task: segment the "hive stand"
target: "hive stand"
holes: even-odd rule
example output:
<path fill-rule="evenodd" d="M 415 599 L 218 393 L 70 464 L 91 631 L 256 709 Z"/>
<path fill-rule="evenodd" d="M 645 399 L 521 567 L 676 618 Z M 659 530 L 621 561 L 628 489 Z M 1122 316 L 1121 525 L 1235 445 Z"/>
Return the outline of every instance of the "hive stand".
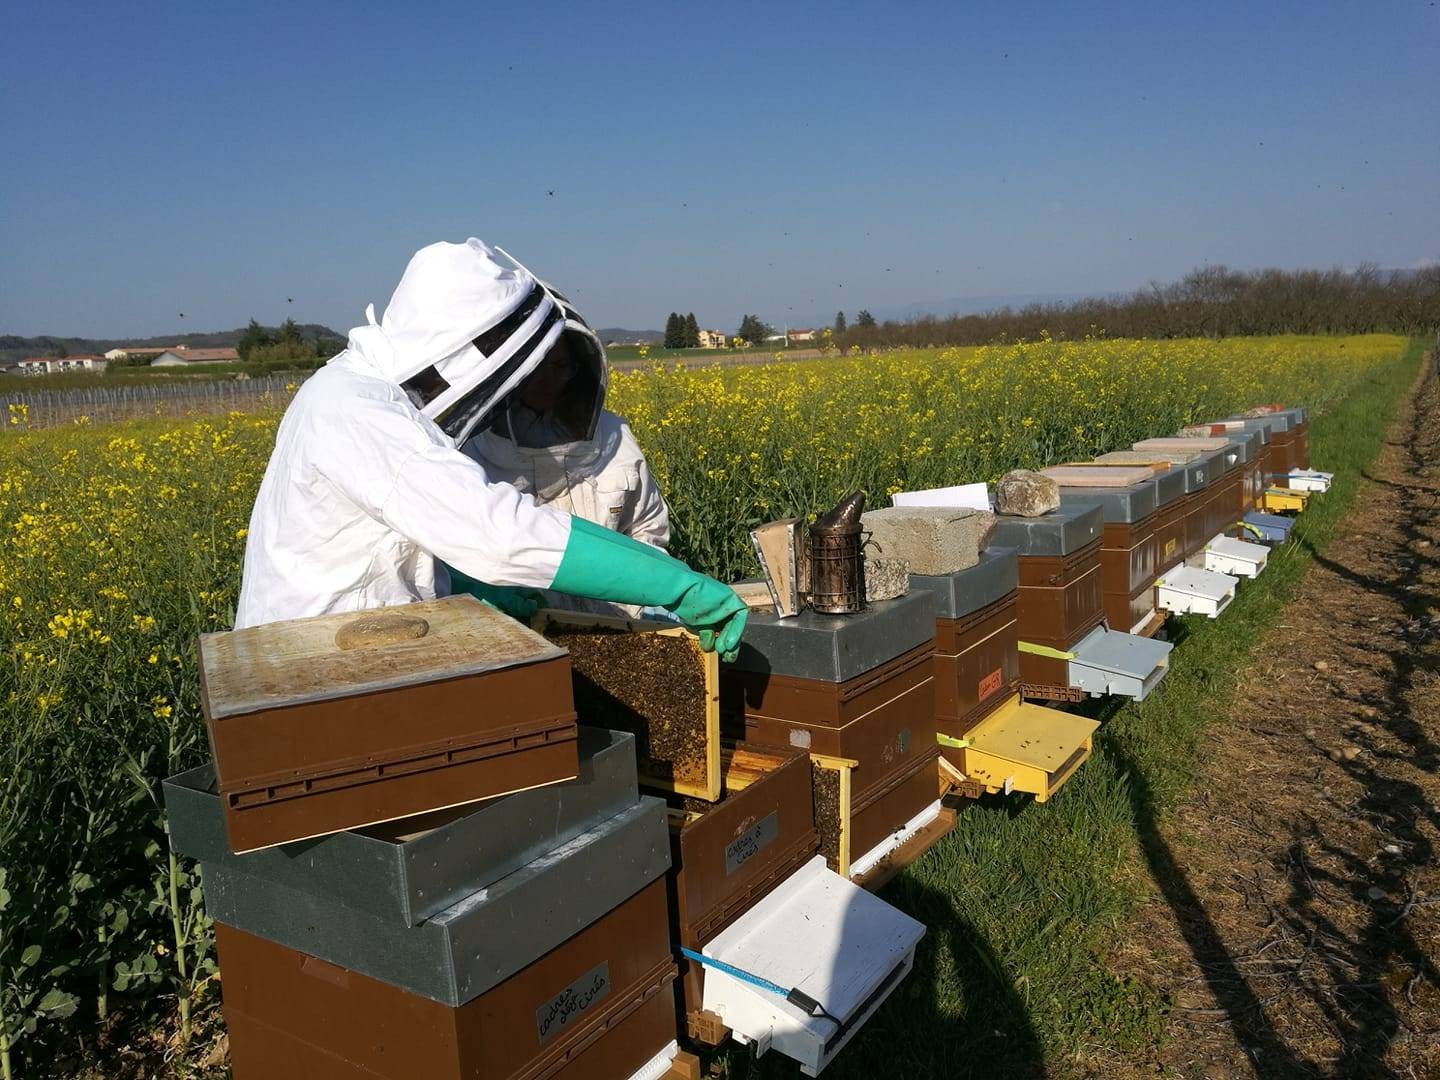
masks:
<path fill-rule="evenodd" d="M 955 780 L 965 793 L 975 798 L 986 792 L 1026 792 L 1043 802 L 1060 788 L 1088 756 L 1096 723 L 1020 699 L 1020 662 L 1017 609 L 1018 559 L 1015 549 L 991 546 L 975 566 L 948 576 L 912 576 L 912 587 L 930 590 L 936 601 L 937 738 L 946 761 L 956 770 Z"/>
<path fill-rule="evenodd" d="M 814 1016 L 771 990 L 717 968 L 706 971 L 704 1007 L 721 1018 L 738 1041 L 754 1045 L 757 1056 L 773 1049 L 798 1062 L 803 1074 L 813 1077 L 828 1065 L 903 980 L 913 965 L 914 951 L 926 928 L 825 867 L 824 859 L 817 857 L 789 878 L 705 947 L 703 955 L 783 988 L 797 988 L 819 1003 L 836 1020 Z M 834 958 L 817 964 L 816 957 Z"/>

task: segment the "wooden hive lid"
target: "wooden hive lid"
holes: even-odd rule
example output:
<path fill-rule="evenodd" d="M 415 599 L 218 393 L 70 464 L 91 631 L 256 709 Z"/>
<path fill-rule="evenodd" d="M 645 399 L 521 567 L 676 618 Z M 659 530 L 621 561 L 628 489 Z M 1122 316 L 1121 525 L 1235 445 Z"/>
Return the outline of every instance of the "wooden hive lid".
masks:
<path fill-rule="evenodd" d="M 1138 441 L 1132 445 L 1136 451 L 1158 450 L 1183 450 L 1198 449 L 1203 451 L 1224 449 L 1230 445 L 1231 439 L 1219 437 L 1182 436 L 1180 437 L 1161 437 Z"/>
<path fill-rule="evenodd" d="M 1149 466 L 1144 464 L 1131 467 L 1098 465 L 1066 465 L 1050 467 L 1042 470 L 1042 474 L 1053 479 L 1062 486 L 1085 487 L 1126 487 L 1145 482 L 1151 479 L 1153 474 Z"/>
<path fill-rule="evenodd" d="M 289 620 L 231 631 L 201 635 L 199 643 L 204 711 L 210 720 L 488 672 L 562 657 L 566 652 L 527 627 L 470 596 L 463 595 L 399 606 Z M 364 630 L 388 623 L 414 635 L 422 629 L 415 620 L 424 620 L 423 633 L 395 640 L 382 632 L 374 642 L 365 642 Z M 352 638 L 359 629 L 361 643 L 343 649 L 336 641 L 342 628 Z"/>

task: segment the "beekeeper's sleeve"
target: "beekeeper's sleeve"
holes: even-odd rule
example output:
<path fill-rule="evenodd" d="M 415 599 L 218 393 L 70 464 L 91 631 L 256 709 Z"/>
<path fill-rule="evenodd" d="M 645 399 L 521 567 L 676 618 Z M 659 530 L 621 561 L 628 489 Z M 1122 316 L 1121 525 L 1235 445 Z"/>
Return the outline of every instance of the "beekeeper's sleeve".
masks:
<path fill-rule="evenodd" d="M 403 402 L 360 397 L 329 421 L 336 429 L 319 442 L 325 449 L 316 455 L 320 472 L 356 505 L 433 556 L 474 578 L 493 584 L 545 588 L 551 585 L 570 538 L 571 516 L 539 505 L 508 483 L 491 483 L 480 465 L 450 445 Z"/>

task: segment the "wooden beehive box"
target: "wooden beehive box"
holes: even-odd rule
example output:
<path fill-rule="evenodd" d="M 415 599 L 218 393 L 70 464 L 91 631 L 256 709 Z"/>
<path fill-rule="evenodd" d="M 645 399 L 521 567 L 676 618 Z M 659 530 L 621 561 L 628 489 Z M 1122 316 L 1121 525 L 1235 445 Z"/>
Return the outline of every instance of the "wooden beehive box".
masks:
<path fill-rule="evenodd" d="M 719 662 L 716 653 L 702 651 L 692 632 L 668 622 L 546 610 L 538 613 L 533 624 L 547 640 L 569 651 L 576 712 L 580 723 L 631 732 L 636 738 L 640 784 L 654 789 L 711 801 L 720 798 L 722 787 L 719 700 Z"/>
<path fill-rule="evenodd" d="M 721 801 L 707 805 L 679 799 L 669 813 L 672 839 L 670 879 L 679 944 L 696 951 L 752 907 L 817 852 L 818 838 L 813 825 L 810 762 L 801 751 L 727 741 L 722 755 L 725 794 Z M 712 1046 L 722 1040 L 718 1018 L 700 1017 L 704 971 L 690 960 L 681 960 L 682 1000 L 691 1036 Z"/>
<path fill-rule="evenodd" d="M 529 629 L 467 595 L 416 604 L 272 623 L 199 638 L 202 698 L 231 848 L 237 853 L 394 820 L 573 778 L 578 768 L 575 719 L 566 654 Z"/>
<path fill-rule="evenodd" d="M 223 996 L 235 1080 L 413 1080 L 529 1080 L 632 1076 L 649 1067 L 648 1075 L 661 1076 L 675 1052 L 676 1021 L 671 984 L 676 974 L 669 941 L 665 883 L 658 878 L 582 930 L 482 994 L 458 1006 L 440 1003 L 347 967 L 224 924 L 216 924 L 216 939 L 224 977 Z"/>

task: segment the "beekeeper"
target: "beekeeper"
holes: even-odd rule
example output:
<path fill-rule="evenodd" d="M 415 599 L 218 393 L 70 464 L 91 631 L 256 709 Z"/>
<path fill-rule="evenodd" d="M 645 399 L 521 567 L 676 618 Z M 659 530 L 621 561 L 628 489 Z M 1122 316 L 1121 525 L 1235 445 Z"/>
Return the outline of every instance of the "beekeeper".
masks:
<path fill-rule="evenodd" d="M 627 423 L 604 406 L 608 382 L 608 368 L 603 348 L 564 335 L 523 383 L 497 407 L 463 448 L 493 480 L 508 482 L 535 500 L 664 550 L 669 545 L 669 510 Z M 543 594 L 544 605 L 592 612 L 635 615 L 641 608 L 551 593 Z"/>
<path fill-rule="evenodd" d="M 448 593 L 449 582 L 437 559 L 496 592 L 497 603 L 516 599 L 504 587 L 554 590 L 580 597 L 667 609 L 698 633 L 702 647 L 733 655 L 744 627 L 747 608 L 730 587 L 690 569 L 655 547 L 535 500 L 458 450 L 490 413 L 535 370 L 563 338 L 571 355 L 594 357 L 600 344 L 568 303 L 519 265 L 502 265 L 491 248 L 473 238 L 462 244 L 436 243 L 413 256 L 379 323 L 367 308 L 367 325 L 351 330 L 347 348 L 302 385 L 282 419 L 250 520 L 236 626 L 413 602 Z"/>

